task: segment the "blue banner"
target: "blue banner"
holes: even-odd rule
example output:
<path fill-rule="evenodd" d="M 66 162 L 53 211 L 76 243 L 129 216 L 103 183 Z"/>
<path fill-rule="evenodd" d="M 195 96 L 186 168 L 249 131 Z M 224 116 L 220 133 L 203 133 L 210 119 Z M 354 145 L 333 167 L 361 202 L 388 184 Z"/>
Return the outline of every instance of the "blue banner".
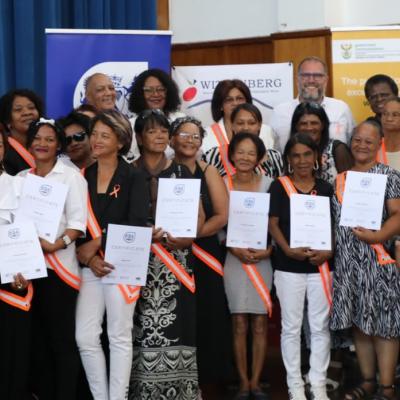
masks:
<path fill-rule="evenodd" d="M 61 30 L 47 29 L 46 33 L 46 45 L 47 49 L 46 62 L 46 93 L 47 115 L 53 118 L 57 118 L 65 115 L 84 102 L 84 83 L 89 76 L 97 72 L 105 73 L 113 81 L 117 94 L 117 106 L 123 112 L 128 114 L 127 108 L 130 89 L 132 82 L 139 73 L 149 68 L 160 68 L 170 73 L 171 32 L 142 31 Z"/>

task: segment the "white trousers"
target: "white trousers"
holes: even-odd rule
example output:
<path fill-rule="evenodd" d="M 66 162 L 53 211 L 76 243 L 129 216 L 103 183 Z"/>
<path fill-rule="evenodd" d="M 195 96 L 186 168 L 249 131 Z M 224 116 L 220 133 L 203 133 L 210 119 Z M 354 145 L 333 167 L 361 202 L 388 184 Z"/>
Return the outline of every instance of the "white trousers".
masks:
<path fill-rule="evenodd" d="M 132 340 L 133 316 L 136 303 L 127 304 L 117 285 L 109 284 L 102 284 L 101 280 L 95 276 L 89 268 L 83 268 L 82 281 L 77 303 L 76 320 L 76 339 L 83 364 L 92 394 L 95 400 L 120 400 L 127 399 L 132 360 Z M 100 339 L 105 311 L 107 318 L 107 328 L 110 350 L 110 377 L 108 382 L 105 358 Z"/>
<path fill-rule="evenodd" d="M 325 386 L 327 371 L 330 359 L 329 304 L 324 292 L 321 277 L 319 273 L 310 274 L 294 273 L 279 271 L 275 271 L 274 279 L 278 297 L 280 302 L 282 322 L 281 343 L 282 356 L 287 375 L 287 384 L 289 388 L 303 387 L 304 383 L 301 373 L 301 331 L 305 300 L 307 295 L 308 307 L 308 318 L 311 335 L 311 341 L 310 368 L 308 376 L 312 386 Z"/>

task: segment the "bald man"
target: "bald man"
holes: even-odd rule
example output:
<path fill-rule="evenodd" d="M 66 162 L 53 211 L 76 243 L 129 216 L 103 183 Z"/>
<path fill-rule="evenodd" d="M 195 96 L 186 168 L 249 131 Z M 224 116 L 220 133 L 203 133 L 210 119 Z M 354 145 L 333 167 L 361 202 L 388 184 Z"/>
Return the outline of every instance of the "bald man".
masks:
<path fill-rule="evenodd" d="M 97 110 L 102 111 L 116 108 L 116 94 L 114 85 L 111 80 L 108 76 L 102 73 L 95 73 L 87 78 L 86 83 L 86 89 L 85 96 L 87 104 L 93 105 Z"/>

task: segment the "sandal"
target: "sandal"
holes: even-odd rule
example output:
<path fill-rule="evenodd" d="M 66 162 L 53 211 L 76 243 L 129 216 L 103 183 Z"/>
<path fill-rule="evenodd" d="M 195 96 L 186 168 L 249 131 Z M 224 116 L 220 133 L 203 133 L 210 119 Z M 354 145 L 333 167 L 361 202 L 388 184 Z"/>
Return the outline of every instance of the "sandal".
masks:
<path fill-rule="evenodd" d="M 360 385 L 359 385 L 349 392 L 345 394 L 344 400 L 361 400 L 366 399 L 373 394 L 374 390 L 370 392 L 365 389 L 365 388 L 361 386 L 365 383 L 373 384 L 374 388 L 376 385 L 376 379 L 374 378 L 370 378 L 368 379 L 364 379 L 361 383 Z"/>
<path fill-rule="evenodd" d="M 234 400 L 246 400 L 250 399 L 250 391 L 246 390 L 247 391 L 242 391 L 238 392 L 234 398 Z"/>
<path fill-rule="evenodd" d="M 370 399 L 373 400 L 395 400 L 396 398 L 395 389 L 395 385 L 379 385 L 379 387 L 378 392 Z M 391 397 L 389 397 L 382 392 L 385 390 L 392 390 L 393 394 L 393 396 Z"/>
<path fill-rule="evenodd" d="M 259 388 L 251 390 L 251 392 L 253 400 L 269 400 L 269 398 L 268 394 L 264 392 L 264 391 Z"/>

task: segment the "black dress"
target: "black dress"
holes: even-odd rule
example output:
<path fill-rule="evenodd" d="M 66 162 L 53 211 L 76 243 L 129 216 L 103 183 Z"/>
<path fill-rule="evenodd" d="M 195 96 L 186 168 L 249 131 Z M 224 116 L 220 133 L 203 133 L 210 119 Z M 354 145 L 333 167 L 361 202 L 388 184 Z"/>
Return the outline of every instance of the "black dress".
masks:
<path fill-rule="evenodd" d="M 196 400 L 199 394 L 196 352 L 196 297 L 185 287 L 167 267 L 161 259 L 151 253 L 146 286 L 142 287 L 141 294 L 136 306 L 134 321 L 133 359 L 129 395 L 129 400 L 159 399 Z M 190 248 L 175 250 L 170 252 L 191 276 L 193 273 L 193 256 Z M 186 167 L 173 163 L 169 167 L 161 172 L 157 178 L 192 178 L 190 172 Z M 149 181 L 152 176 L 148 174 Z"/>
<path fill-rule="evenodd" d="M 197 355 L 200 384 L 220 382 L 227 377 L 227 372 L 230 367 L 229 362 L 231 358 L 231 339 L 230 316 L 224 289 L 223 278 L 198 258 L 196 256 L 194 268 L 196 287 L 197 325 L 196 329 L 197 337 Z M 223 265 L 225 256 L 224 250 L 220 245 L 216 234 L 212 236 L 196 239 L 195 243 L 213 256 Z M 198 164 L 194 174 L 195 178 L 201 179 L 201 199 L 207 221 L 213 214 L 213 208 L 205 176 Z"/>

